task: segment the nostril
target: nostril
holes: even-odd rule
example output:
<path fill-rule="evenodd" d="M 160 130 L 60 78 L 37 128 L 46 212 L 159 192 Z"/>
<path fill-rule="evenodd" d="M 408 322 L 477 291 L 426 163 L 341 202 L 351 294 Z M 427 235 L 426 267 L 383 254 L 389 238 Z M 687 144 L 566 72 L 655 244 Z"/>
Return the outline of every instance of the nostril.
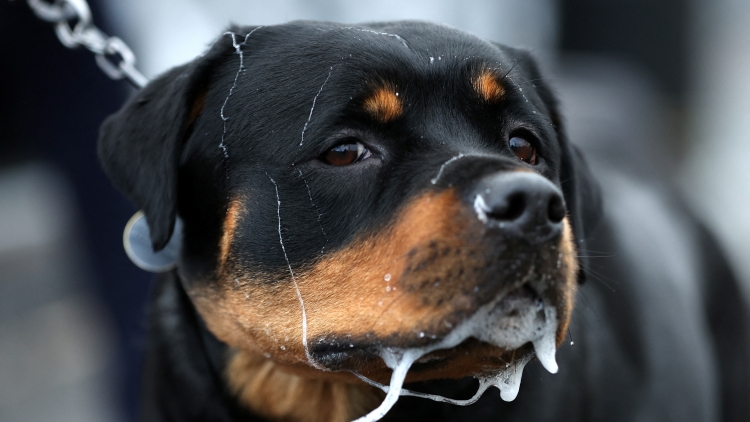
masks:
<path fill-rule="evenodd" d="M 550 199 L 548 206 L 548 217 L 551 222 L 555 223 L 559 223 L 564 219 L 566 212 L 565 207 L 563 201 L 561 197 L 557 195 L 553 195 Z"/>
<path fill-rule="evenodd" d="M 524 214 L 526 207 L 526 195 L 522 192 L 517 192 L 508 196 L 505 201 L 493 207 L 486 215 L 490 218 L 496 220 L 512 221 L 517 219 Z"/>

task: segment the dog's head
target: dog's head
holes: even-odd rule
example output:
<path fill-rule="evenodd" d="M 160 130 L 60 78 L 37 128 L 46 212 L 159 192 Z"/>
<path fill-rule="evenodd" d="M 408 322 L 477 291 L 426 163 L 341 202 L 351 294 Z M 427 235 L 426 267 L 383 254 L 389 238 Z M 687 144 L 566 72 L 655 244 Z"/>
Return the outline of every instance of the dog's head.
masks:
<path fill-rule="evenodd" d="M 425 355 L 411 370 L 409 380 L 468 376 L 498 369 L 530 350 L 535 331 L 554 323 L 554 341 L 558 346 L 566 334 L 581 266 L 576 252 L 586 237 L 587 209 L 596 209 L 594 190 L 582 158 L 565 139 L 555 101 L 528 53 L 496 45 L 442 26 L 411 22 L 350 27 L 326 23 L 301 22 L 272 27 L 236 28 L 219 38 L 205 55 L 154 80 L 103 126 L 99 153 L 110 178 L 145 212 L 156 250 L 166 245 L 178 214 L 184 222 L 182 254 L 177 272 L 209 330 L 234 349 L 316 376 L 355 371 L 382 382 L 391 372 L 379 357 L 384 350 L 428 349 L 473 318 L 482 318 L 483 330 L 469 329 L 466 342 Z"/>

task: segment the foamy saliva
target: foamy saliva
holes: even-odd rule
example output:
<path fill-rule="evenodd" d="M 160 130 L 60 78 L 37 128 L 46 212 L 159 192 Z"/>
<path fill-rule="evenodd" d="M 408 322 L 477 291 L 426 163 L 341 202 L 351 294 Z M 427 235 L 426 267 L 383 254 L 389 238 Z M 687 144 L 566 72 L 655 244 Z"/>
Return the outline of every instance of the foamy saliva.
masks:
<path fill-rule="evenodd" d="M 521 294 L 498 299 L 482 307 L 470 318 L 460 324 L 441 340 L 425 347 L 404 349 L 392 348 L 384 348 L 380 353 L 381 358 L 393 372 L 388 386 L 377 383 L 361 375 L 356 374 L 360 379 L 386 392 L 386 396 L 381 405 L 355 422 L 374 422 L 382 418 L 395 404 L 400 395 L 420 397 L 442 402 L 465 406 L 475 403 L 487 389 L 494 386 L 499 389 L 501 398 L 506 401 L 512 401 L 517 397 L 524 367 L 535 356 L 531 352 L 518 357 L 504 367 L 489 373 L 474 375 L 479 381 L 479 388 L 472 398 L 464 400 L 457 400 L 435 395 L 419 393 L 402 388 L 408 371 L 412 364 L 428 353 L 438 350 L 453 348 L 469 338 L 474 338 L 506 350 L 515 350 L 527 343 L 532 343 L 536 354 L 545 369 L 552 373 L 556 373 L 558 368 L 555 358 L 555 342 L 557 327 L 556 309 L 540 299 Z"/>

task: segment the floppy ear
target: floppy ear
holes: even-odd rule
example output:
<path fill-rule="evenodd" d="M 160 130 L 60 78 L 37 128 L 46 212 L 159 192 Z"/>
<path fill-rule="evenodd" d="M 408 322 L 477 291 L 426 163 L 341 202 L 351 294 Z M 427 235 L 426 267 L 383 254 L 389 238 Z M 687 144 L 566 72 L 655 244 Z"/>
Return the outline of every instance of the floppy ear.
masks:
<path fill-rule="evenodd" d="M 171 237 L 175 225 L 177 202 L 177 174 L 183 143 L 189 134 L 191 123 L 200 112 L 207 87 L 207 81 L 211 68 L 228 51 L 226 43 L 217 42 L 209 53 L 188 64 L 172 69 L 151 82 L 126 103 L 121 110 L 107 118 L 100 130 L 98 152 L 103 168 L 116 187 L 134 202 L 144 213 L 150 229 L 152 246 L 155 251 L 162 250 Z"/>
<path fill-rule="evenodd" d="M 566 133 L 557 98 L 544 80 L 533 57 L 528 52 L 521 50 L 512 50 L 512 54 L 516 60 L 517 65 L 523 68 L 530 80 L 534 81 L 536 89 L 547 109 L 555 129 L 561 150 L 560 177 L 563 192 L 567 208 L 569 212 L 577 244 L 577 250 L 586 250 L 586 243 L 597 226 L 602 214 L 602 206 L 599 186 L 592 174 L 583 155 L 577 147 L 569 142 Z M 579 282 L 585 282 L 585 275 L 588 271 L 588 258 L 579 258 L 581 269 L 579 273 Z"/>

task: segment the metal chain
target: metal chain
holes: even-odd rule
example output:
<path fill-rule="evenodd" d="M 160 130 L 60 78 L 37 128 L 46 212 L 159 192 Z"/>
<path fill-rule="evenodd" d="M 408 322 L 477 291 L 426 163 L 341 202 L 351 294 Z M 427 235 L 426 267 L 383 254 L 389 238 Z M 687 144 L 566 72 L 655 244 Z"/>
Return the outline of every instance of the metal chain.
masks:
<path fill-rule="evenodd" d="M 91 12 L 86 0 L 55 0 L 51 2 L 43 0 L 27 0 L 28 4 L 38 18 L 55 24 L 55 31 L 61 43 L 65 46 L 72 49 L 83 46 L 95 54 L 96 61 L 101 70 L 111 78 L 117 80 L 125 78 L 137 88 L 142 88 L 149 80 L 135 68 L 135 57 L 132 51 L 120 38 L 107 35 L 96 27 L 93 23 Z"/>

